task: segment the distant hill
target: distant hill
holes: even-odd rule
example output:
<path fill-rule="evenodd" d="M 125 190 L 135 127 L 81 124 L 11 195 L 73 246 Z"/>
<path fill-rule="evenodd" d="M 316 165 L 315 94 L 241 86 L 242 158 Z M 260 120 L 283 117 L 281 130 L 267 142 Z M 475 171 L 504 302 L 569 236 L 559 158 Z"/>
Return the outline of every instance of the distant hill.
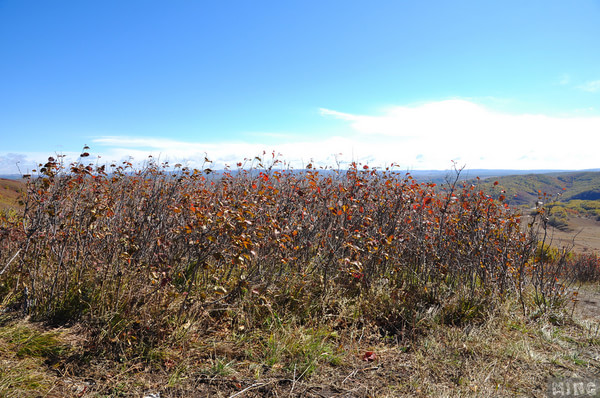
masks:
<path fill-rule="evenodd" d="M 579 171 L 575 172 L 556 172 L 537 174 L 514 175 L 502 176 L 492 179 L 485 179 L 479 183 L 481 188 L 498 196 L 502 190 L 510 204 L 517 206 L 534 204 L 538 199 L 539 195 L 545 193 L 551 198 L 566 202 L 573 200 L 600 200 L 600 171 Z M 495 180 L 498 184 L 494 185 Z"/>

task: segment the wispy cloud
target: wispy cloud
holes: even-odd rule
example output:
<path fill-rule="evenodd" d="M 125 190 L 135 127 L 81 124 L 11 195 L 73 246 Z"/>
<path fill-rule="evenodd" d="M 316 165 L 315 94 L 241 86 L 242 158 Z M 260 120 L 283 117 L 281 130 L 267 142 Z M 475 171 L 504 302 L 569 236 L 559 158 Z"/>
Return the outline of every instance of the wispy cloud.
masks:
<path fill-rule="evenodd" d="M 17 173 L 19 169 L 23 168 L 22 173 L 27 173 L 29 169 L 33 168 L 34 162 L 27 158 L 26 154 L 8 153 L 0 156 L 0 174 L 10 174 Z"/>
<path fill-rule="evenodd" d="M 562 75 L 559 81 L 559 84 L 562 85 L 568 85 L 571 83 L 571 79 L 570 75 L 565 73 L 565 74 Z"/>
<path fill-rule="evenodd" d="M 29 153 L 0 153 L 0 174 L 28 174 L 32 172 L 32 170 L 37 169 L 39 164 L 45 162 L 49 156 L 56 156 L 56 154 L 51 153 L 31 152 Z"/>
<path fill-rule="evenodd" d="M 406 168 L 425 169 L 448 169 L 452 160 L 471 168 L 555 169 L 579 169 L 599 167 L 595 146 L 586 144 L 591 136 L 596 136 L 600 130 L 600 117 L 558 117 L 539 114 L 514 114 L 499 112 L 471 101 L 454 99 L 409 106 L 394 106 L 383 109 L 377 114 L 358 114 L 323 108 L 320 110 L 323 117 L 338 119 L 342 124 L 336 128 L 338 135 L 325 135 L 315 140 L 291 138 L 283 143 L 265 136 L 260 143 L 237 142 L 198 143 L 152 138 L 103 137 L 95 140 L 95 144 L 103 147 L 115 157 L 133 156 L 141 160 L 150 153 L 167 160 L 176 159 L 194 167 L 206 154 L 220 165 L 232 165 L 246 158 L 252 158 L 264 150 L 269 153 L 274 150 L 295 167 L 301 167 L 313 159 L 323 164 L 334 165 L 337 159 L 343 162 L 356 161 L 381 166 L 397 163 Z"/>
<path fill-rule="evenodd" d="M 243 136 L 251 137 L 257 139 L 265 138 L 269 139 L 273 139 L 281 141 L 293 139 L 298 139 L 299 135 L 294 133 L 269 132 L 250 131 L 242 133 Z"/>
<path fill-rule="evenodd" d="M 600 91 L 600 80 L 595 80 L 593 81 L 589 81 L 581 85 L 577 86 L 579 89 L 588 92 L 596 92 Z"/>
<path fill-rule="evenodd" d="M 465 100 L 447 100 L 436 102 L 431 102 L 412 107 L 404 106 L 389 107 L 383 114 L 374 116 L 370 115 L 354 115 L 326 109 L 321 109 L 321 115 L 332 116 L 349 122 L 354 130 L 362 134 L 381 135 L 400 137 L 419 137 L 425 135 L 432 137 L 446 135 L 449 126 L 456 128 L 463 126 L 467 127 L 463 132 L 474 129 L 467 126 L 480 127 L 494 117 L 492 113 L 482 106 Z"/>
<path fill-rule="evenodd" d="M 298 168 L 303 166 L 312 161 L 322 165 L 334 165 L 337 154 L 333 149 L 338 151 L 347 149 L 346 153 L 352 153 L 352 142 L 342 137 L 333 136 L 323 138 L 317 141 L 306 141 L 298 140 L 275 144 L 266 139 L 260 143 L 251 143 L 240 141 L 234 141 L 211 143 L 177 141 L 169 139 L 148 139 L 133 137 L 103 137 L 93 140 L 94 146 L 99 146 L 97 149 L 104 153 L 104 157 L 119 160 L 130 158 L 140 161 L 145 160 L 150 156 L 161 161 L 177 162 L 182 163 L 190 167 L 200 167 L 204 161 L 206 155 L 218 167 L 233 166 L 238 162 L 267 154 L 266 158 L 272 158 L 271 154 L 281 155 L 281 160 L 285 160 L 290 166 Z"/>

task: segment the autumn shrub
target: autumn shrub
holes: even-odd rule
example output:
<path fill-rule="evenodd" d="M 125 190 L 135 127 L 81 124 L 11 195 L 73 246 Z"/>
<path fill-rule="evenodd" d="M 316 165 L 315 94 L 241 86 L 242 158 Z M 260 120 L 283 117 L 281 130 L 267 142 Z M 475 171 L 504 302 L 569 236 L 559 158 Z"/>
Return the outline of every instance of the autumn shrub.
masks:
<path fill-rule="evenodd" d="M 594 254 L 578 254 L 572 256 L 569 260 L 569 268 L 574 275 L 574 279 L 578 282 L 583 283 L 595 283 L 600 282 L 600 258 Z"/>
<path fill-rule="evenodd" d="M 85 165 L 85 152 L 77 163 L 64 165 L 61 158 L 51 158 L 28 183 L 23 217 L 14 222 L 2 221 L 2 264 L 15 257 L 0 281 L 34 318 L 57 323 L 80 321 L 88 325 L 99 347 L 109 347 L 122 354 L 133 348 L 140 351 L 182 335 L 176 332 L 194 325 L 205 332 L 218 323 L 249 330 L 265 327 L 265 319 L 292 318 L 299 323 L 370 324 L 391 335 L 425 327 L 428 322 L 463 323 L 478 319 L 509 295 L 522 295 L 538 277 L 532 259 L 537 246 L 537 235 L 521 229 L 521 215 L 503 202 L 503 195 L 493 197 L 458 179 L 460 171 L 443 186 L 416 181 L 409 173 L 352 164 L 347 170 L 315 169 L 310 163 L 304 170 L 289 169 L 274 156 L 259 157 L 222 172 L 211 171 L 209 159 L 201 170 L 151 161 L 139 169 L 127 162 L 117 165 Z"/>

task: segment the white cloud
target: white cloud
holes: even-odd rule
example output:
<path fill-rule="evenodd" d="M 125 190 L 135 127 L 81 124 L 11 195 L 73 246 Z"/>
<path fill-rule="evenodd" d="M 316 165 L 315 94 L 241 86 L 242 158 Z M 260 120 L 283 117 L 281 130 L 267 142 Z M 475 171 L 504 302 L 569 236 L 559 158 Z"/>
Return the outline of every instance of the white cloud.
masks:
<path fill-rule="evenodd" d="M 379 143 L 380 153 L 390 155 L 390 148 L 397 148 L 407 162 L 415 161 L 415 167 L 428 166 L 442 169 L 452 159 L 466 163 L 469 168 L 516 168 L 531 169 L 554 168 L 575 169 L 600 167 L 597 154 L 597 138 L 600 132 L 600 117 L 558 117 L 530 114 L 510 114 L 497 112 L 472 102 L 463 100 L 446 100 L 409 107 L 401 106 L 388 108 L 380 115 L 358 115 L 323 109 L 322 114 L 344 120 L 361 138 L 370 137 L 365 148 L 371 143 Z"/>
<path fill-rule="evenodd" d="M 589 81 L 583 84 L 578 86 L 579 89 L 588 92 L 596 92 L 600 91 L 600 80 L 596 80 L 594 81 Z"/>
<path fill-rule="evenodd" d="M 432 102 L 413 107 L 399 106 L 387 108 L 383 115 L 376 116 L 364 115 L 353 115 L 321 108 L 321 113 L 326 116 L 332 116 L 350 122 L 353 129 L 358 132 L 364 134 L 383 135 L 399 137 L 418 137 L 424 134 L 437 136 L 445 135 L 448 126 L 479 126 L 491 119 L 495 116 L 483 107 L 471 102 L 463 100 L 448 100 L 437 102 Z"/>
<path fill-rule="evenodd" d="M 283 143 L 265 136 L 262 143 L 233 142 L 227 141 L 214 143 L 186 142 L 169 139 L 130 137 L 102 137 L 93 142 L 111 158 L 121 159 L 130 155 L 139 160 L 145 159 L 149 154 L 171 162 L 184 162 L 193 167 L 200 166 L 205 154 L 219 166 L 226 164 L 232 165 L 246 158 L 251 158 L 266 151 L 269 155 L 273 149 L 295 168 L 301 167 L 313 159 L 319 164 L 333 166 L 337 159 L 347 163 L 353 160 L 381 167 L 394 162 L 408 169 L 448 169 L 454 160 L 471 168 L 547 169 L 582 169 L 599 167 L 596 138 L 600 132 L 600 117 L 559 117 L 537 114 L 511 114 L 498 112 L 471 101 L 455 99 L 425 103 L 413 106 L 399 106 L 389 107 L 374 115 L 355 114 L 322 108 L 322 116 L 336 118 L 346 125 L 345 133 L 334 136 L 324 135 L 316 139 L 291 139 Z"/>
<path fill-rule="evenodd" d="M 221 168 L 225 165 L 235 167 L 236 163 L 263 153 L 269 158 L 272 151 L 282 154 L 281 158 L 294 168 L 301 168 L 312 160 L 318 165 L 335 166 L 337 160 L 344 164 L 355 161 L 381 167 L 395 163 L 406 169 L 449 169 L 453 161 L 470 168 L 537 169 L 583 169 L 600 167 L 598 157 L 600 118 L 591 116 L 561 117 L 538 114 L 512 114 L 499 112 L 471 101 L 454 99 L 409 106 L 394 106 L 383 109 L 377 114 L 356 114 L 321 108 L 322 117 L 338 119 L 341 126 L 335 126 L 336 135 L 323 134 L 317 138 L 290 136 L 284 141 L 281 135 L 270 133 L 263 136 L 259 133 L 253 134 L 253 143 L 243 141 L 197 142 L 165 138 L 110 136 L 99 137 L 92 141 L 90 153 L 101 156 L 100 162 L 123 161 L 133 157 L 136 162 L 146 161 L 151 154 L 157 160 L 184 164 L 190 167 L 201 167 L 206 154 L 213 161 L 212 168 Z M 0 155 L 0 169 L 15 160 Z M 48 154 L 28 154 L 24 159 L 46 159 Z M 68 155 L 66 161 L 77 160 L 78 152 Z"/>

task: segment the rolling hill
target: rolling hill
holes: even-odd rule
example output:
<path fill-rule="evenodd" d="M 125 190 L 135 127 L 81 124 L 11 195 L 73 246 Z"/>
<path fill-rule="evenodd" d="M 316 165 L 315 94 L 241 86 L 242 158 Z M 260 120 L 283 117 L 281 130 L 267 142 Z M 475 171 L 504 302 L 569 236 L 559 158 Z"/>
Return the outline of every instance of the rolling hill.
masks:
<path fill-rule="evenodd" d="M 512 206 L 526 208 L 531 208 L 539 201 L 543 202 L 549 211 L 548 215 L 552 244 L 561 247 L 572 247 L 575 252 L 600 252 L 600 171 L 579 171 L 577 172 L 556 172 L 540 174 L 534 174 L 501 176 L 479 180 L 478 187 L 496 197 L 504 193 L 508 203 Z"/>
<path fill-rule="evenodd" d="M 2 209 L 18 207 L 18 199 L 23 191 L 25 187 L 25 183 L 21 180 L 4 179 L 0 179 L 0 209 Z"/>
<path fill-rule="evenodd" d="M 527 206 L 535 204 L 540 198 L 544 199 L 543 195 L 546 194 L 546 202 L 550 198 L 565 202 L 572 200 L 600 200 L 600 171 L 579 171 L 577 172 L 556 172 L 540 174 L 510 175 L 493 178 L 487 178 L 478 183 L 483 190 L 500 195 L 502 190 L 512 206 Z M 494 185 L 497 180 L 498 184 Z"/>

